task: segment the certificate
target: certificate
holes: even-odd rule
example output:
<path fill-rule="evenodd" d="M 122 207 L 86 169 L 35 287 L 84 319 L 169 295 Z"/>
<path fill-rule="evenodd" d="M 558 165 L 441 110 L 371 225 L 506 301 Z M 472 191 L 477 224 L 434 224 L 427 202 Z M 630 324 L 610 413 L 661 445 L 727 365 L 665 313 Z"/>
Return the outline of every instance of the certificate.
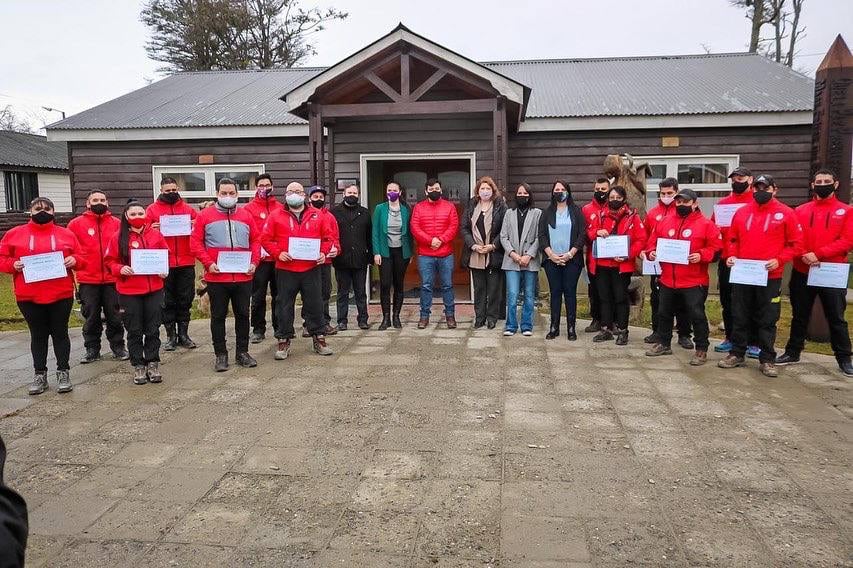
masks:
<path fill-rule="evenodd" d="M 191 234 L 191 214 L 181 214 L 179 215 L 162 215 L 159 222 L 160 224 L 159 230 L 163 236 L 186 236 Z"/>
<path fill-rule="evenodd" d="M 169 268 L 168 249 L 131 249 L 131 267 L 135 275 L 151 275 L 168 274 Z"/>
<path fill-rule="evenodd" d="M 660 264 L 658 260 L 653 261 L 649 260 L 643 260 L 642 273 L 644 275 L 661 276 L 661 268 Z"/>
<path fill-rule="evenodd" d="M 768 261 L 762 260 L 751 260 L 737 259 L 731 269 L 729 282 L 733 284 L 738 284 L 760 286 L 766 286 L 768 282 L 768 272 L 765 266 Z"/>
<path fill-rule="evenodd" d="M 595 258 L 614 258 L 618 257 L 627 258 L 629 255 L 629 235 L 612 235 L 607 237 L 597 237 L 595 243 Z"/>
<path fill-rule="evenodd" d="M 248 274 L 251 261 L 251 251 L 219 251 L 216 264 L 220 272 L 225 273 L 229 273 Z"/>
<path fill-rule="evenodd" d="M 68 274 L 67 269 L 64 264 L 64 256 L 62 251 L 56 251 L 52 252 L 23 256 L 19 259 L 23 264 L 23 277 L 25 283 L 31 283 L 60 278 L 65 278 Z"/>
<path fill-rule="evenodd" d="M 743 203 L 739 203 L 733 204 L 714 205 L 714 222 L 719 227 L 731 227 L 732 219 L 737 210 L 746 205 Z"/>
<path fill-rule="evenodd" d="M 680 264 L 684 265 L 689 264 L 688 257 L 690 253 L 690 240 L 659 238 L 656 243 L 656 258 L 658 262 L 663 262 L 673 264 Z"/>
<path fill-rule="evenodd" d="M 846 289 L 848 286 L 848 281 L 850 269 L 849 263 L 840 263 L 820 262 L 819 264 L 810 266 L 807 281 L 808 286 Z"/>
<path fill-rule="evenodd" d="M 288 245 L 288 253 L 294 260 L 306 260 L 315 261 L 319 259 L 320 255 L 320 239 L 290 237 Z"/>

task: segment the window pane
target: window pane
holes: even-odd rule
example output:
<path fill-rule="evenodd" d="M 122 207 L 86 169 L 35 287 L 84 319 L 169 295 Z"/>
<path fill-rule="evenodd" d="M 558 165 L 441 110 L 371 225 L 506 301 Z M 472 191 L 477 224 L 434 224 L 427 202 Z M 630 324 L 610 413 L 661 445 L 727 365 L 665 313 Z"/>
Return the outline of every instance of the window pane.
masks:
<path fill-rule="evenodd" d="M 666 164 L 652 164 L 649 166 L 651 171 L 646 179 L 647 189 L 657 191 L 658 185 L 663 179 L 667 177 L 667 168 Z"/>
<path fill-rule="evenodd" d="M 441 184 L 443 192 L 447 199 L 454 201 L 459 201 L 466 202 L 470 195 L 470 177 L 468 171 L 454 171 L 439 172 L 438 179 Z"/>
<path fill-rule="evenodd" d="M 29 207 L 30 202 L 36 197 L 38 197 L 38 189 L 37 174 L 29 172 L 6 172 L 4 178 L 5 187 L 6 207 L 7 211 L 26 211 Z"/>
<path fill-rule="evenodd" d="M 255 180 L 258 173 L 256 172 L 237 172 L 217 171 L 215 174 L 215 180 L 218 186 L 219 179 L 229 178 L 237 183 L 238 191 L 242 192 L 255 191 Z"/>
<path fill-rule="evenodd" d="M 171 173 L 165 172 L 161 174 L 161 179 L 168 177 L 174 178 L 178 185 L 179 191 L 184 192 L 196 192 L 203 193 L 206 191 L 205 184 L 205 172 Z"/>
<path fill-rule="evenodd" d="M 679 164 L 678 169 L 678 179 L 679 183 L 690 184 L 724 184 L 727 182 L 728 170 L 728 163 L 708 163 L 706 164 Z"/>

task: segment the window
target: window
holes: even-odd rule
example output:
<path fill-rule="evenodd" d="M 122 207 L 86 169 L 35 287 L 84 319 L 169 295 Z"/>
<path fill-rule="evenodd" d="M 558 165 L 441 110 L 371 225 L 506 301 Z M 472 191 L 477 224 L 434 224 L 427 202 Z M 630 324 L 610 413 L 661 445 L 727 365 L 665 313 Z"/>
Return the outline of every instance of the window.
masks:
<path fill-rule="evenodd" d="M 711 156 L 656 156 L 634 158 L 638 161 L 646 161 L 652 169 L 646 180 L 647 186 L 647 209 L 654 207 L 658 199 L 658 183 L 667 177 L 672 177 L 678 180 L 679 188 L 688 188 L 697 192 L 701 209 L 708 215 L 719 199 L 730 193 L 729 173 L 739 165 L 739 156 L 735 155 Z"/>
<path fill-rule="evenodd" d="M 252 196 L 255 191 L 255 184 L 257 176 L 265 171 L 263 163 L 253 165 L 167 166 L 153 166 L 154 196 L 158 195 L 161 180 L 166 177 L 171 177 L 175 179 L 181 192 L 186 193 L 188 197 L 215 197 L 217 183 L 223 178 L 230 178 L 237 183 L 238 191 L 241 196 Z"/>
<path fill-rule="evenodd" d="M 32 172 L 4 172 L 4 178 L 6 207 L 7 211 L 27 211 L 31 201 L 38 196 L 38 183 L 37 174 Z"/>

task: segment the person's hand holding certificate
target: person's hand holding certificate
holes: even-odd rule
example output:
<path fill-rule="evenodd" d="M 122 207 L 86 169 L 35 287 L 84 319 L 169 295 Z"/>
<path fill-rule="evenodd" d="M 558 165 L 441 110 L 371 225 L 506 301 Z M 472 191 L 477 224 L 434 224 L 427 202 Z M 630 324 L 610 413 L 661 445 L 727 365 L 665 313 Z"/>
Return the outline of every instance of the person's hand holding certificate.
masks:
<path fill-rule="evenodd" d="M 627 258 L 629 255 L 629 235 L 612 235 L 605 237 L 597 237 L 595 243 L 595 258 Z"/>
<path fill-rule="evenodd" d="M 191 234 L 191 216 L 188 214 L 182 214 L 178 215 L 161 215 L 159 229 L 162 235 L 167 237 L 176 236 L 186 236 Z"/>
<path fill-rule="evenodd" d="M 288 244 L 288 253 L 291 258 L 295 260 L 300 260 L 317 261 L 320 257 L 320 239 L 310 238 L 290 237 Z"/>
<path fill-rule="evenodd" d="M 738 284 L 760 286 L 767 286 L 768 280 L 768 276 L 767 261 L 761 260 L 757 260 L 735 259 L 731 269 L 729 282 L 733 284 Z"/>
<path fill-rule="evenodd" d="M 820 262 L 821 263 L 810 266 L 807 281 L 807 286 L 847 289 L 850 269 L 850 263 L 842 263 Z"/>
<path fill-rule="evenodd" d="M 133 249 L 130 251 L 131 261 L 130 265 L 134 275 L 157 275 L 168 274 L 169 270 L 168 249 Z"/>
<path fill-rule="evenodd" d="M 655 261 L 660 262 L 685 265 L 689 264 L 688 257 L 690 254 L 690 241 L 686 240 L 676 239 L 658 238 L 656 244 L 656 256 Z"/>
<path fill-rule="evenodd" d="M 31 283 L 60 278 L 65 278 L 68 274 L 62 250 L 53 252 L 23 256 L 20 259 L 23 265 L 23 275 L 25 283 Z"/>
<path fill-rule="evenodd" d="M 249 274 L 251 263 L 251 251 L 219 251 L 216 264 L 220 273 Z"/>

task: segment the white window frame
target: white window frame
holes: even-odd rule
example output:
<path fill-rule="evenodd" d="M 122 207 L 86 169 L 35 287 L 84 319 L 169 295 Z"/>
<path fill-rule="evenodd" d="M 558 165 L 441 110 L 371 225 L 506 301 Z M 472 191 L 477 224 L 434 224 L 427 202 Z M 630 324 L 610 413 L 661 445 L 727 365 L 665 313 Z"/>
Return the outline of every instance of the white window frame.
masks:
<path fill-rule="evenodd" d="M 730 172 L 739 166 L 740 155 L 662 155 L 658 156 L 638 156 L 634 158 L 635 162 L 645 162 L 651 165 L 666 165 L 666 177 L 678 178 L 678 166 L 683 163 L 727 163 Z M 679 183 L 679 188 L 692 189 L 698 193 L 711 191 L 730 190 L 730 183 Z M 647 187 L 647 192 L 659 192 L 659 187 Z"/>
<path fill-rule="evenodd" d="M 265 164 L 211 164 L 207 165 L 156 165 L 152 167 L 153 193 L 155 198 L 159 195 L 161 175 L 167 173 L 205 173 L 205 192 L 188 192 L 184 197 L 197 198 L 211 198 L 216 196 L 216 186 L 215 175 L 217 171 L 244 172 L 250 172 L 259 175 L 265 173 Z M 251 197 L 255 195 L 255 190 L 239 191 L 239 197 Z"/>

